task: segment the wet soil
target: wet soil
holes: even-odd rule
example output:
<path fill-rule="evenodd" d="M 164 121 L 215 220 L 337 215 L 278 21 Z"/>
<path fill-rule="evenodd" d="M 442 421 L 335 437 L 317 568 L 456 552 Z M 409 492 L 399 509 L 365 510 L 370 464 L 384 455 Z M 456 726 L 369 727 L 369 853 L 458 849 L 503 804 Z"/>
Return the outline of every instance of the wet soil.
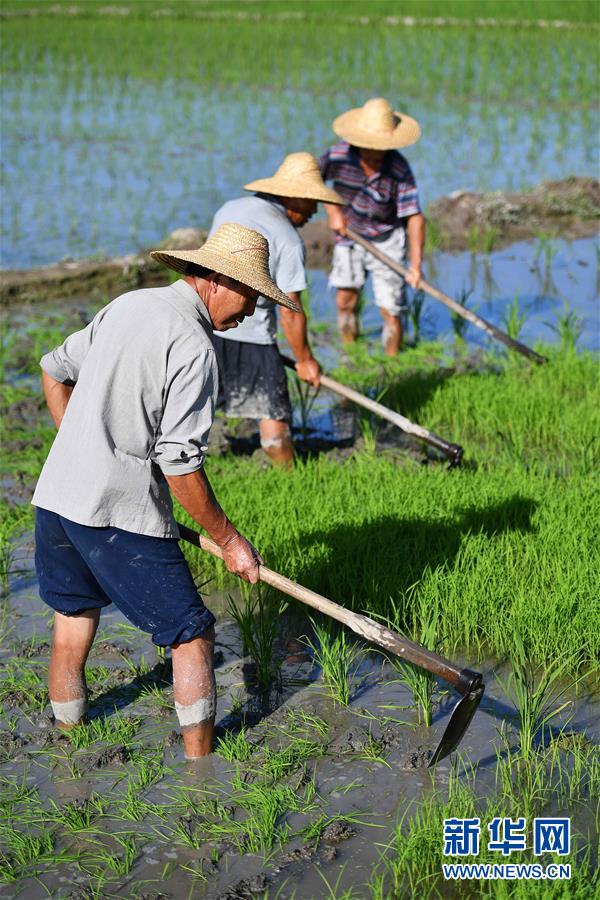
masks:
<path fill-rule="evenodd" d="M 111 835 L 136 831 L 136 857 L 127 877 L 108 874 L 104 894 L 115 897 L 179 898 L 190 893 L 202 898 L 252 898 L 270 892 L 282 898 L 324 896 L 323 875 L 340 894 L 351 887 L 355 896 L 369 896 L 362 893 L 397 820 L 447 784 L 452 762 L 446 758 L 433 770 L 426 768 L 457 697 L 441 682 L 435 688 L 432 729 L 421 727 L 410 693 L 389 662 L 374 652 L 364 655 L 354 675 L 350 706 L 340 706 L 331 697 L 301 635 L 298 619 L 282 619 L 282 635 L 277 644 L 281 675 L 266 695 L 255 688 L 252 661 L 242 655 L 240 635 L 226 612 L 226 598 L 208 589 L 216 616 L 216 671 L 218 691 L 217 737 L 243 728 L 251 754 L 244 762 L 231 762 L 216 753 L 197 763 L 185 762 L 174 709 L 170 663 L 157 657 L 148 637 L 128 627 L 122 616 L 110 606 L 103 612 L 99 635 L 88 667 L 91 688 L 90 717 L 111 719 L 114 715 L 137 724 L 133 740 L 109 739 L 74 751 L 67 736 L 54 728 L 44 693 L 50 634 L 50 615 L 40 607 L 31 573 L 14 580 L 6 603 L 14 626 L 11 636 L 0 648 L 0 670 L 17 658 L 41 679 L 34 692 L 23 690 L 16 705 L 6 703 L 0 749 L 0 776 L 14 780 L 27 773 L 27 784 L 61 809 L 85 810 L 96 794 L 109 800 L 104 816 L 75 837 L 65 831 L 60 842 L 74 853 L 95 853 L 100 842 L 116 852 Z M 269 756 L 292 746 L 295 739 L 309 745 L 308 754 L 291 759 L 271 789 L 290 788 L 298 798 L 314 798 L 298 812 L 281 812 L 276 824 L 289 827 L 266 854 L 251 852 L 238 825 L 247 814 L 240 802 L 240 784 L 247 790 L 264 782 Z M 519 741 L 515 715 L 496 678 L 505 668 L 490 660 L 480 664 L 487 687 L 486 695 L 461 744 L 461 752 L 477 765 L 477 790 L 485 794 L 495 790 L 495 768 L 499 729 L 504 728 L 512 747 Z M 2 897 L 84 897 L 94 881 L 68 858 L 52 864 L 35 877 L 24 876 L 5 889 Z M 553 732 L 565 752 L 599 738 L 600 691 L 582 685 L 563 715 L 570 728 L 559 736 L 559 721 Z M 155 784 L 133 790 L 153 808 L 163 809 L 158 818 L 150 811 L 134 822 L 120 818 L 117 807 L 135 780 L 140 752 L 162 767 Z M 212 798 L 213 807 L 168 806 L 183 790 L 199 798 Z M 224 816 L 232 822 L 231 834 L 203 838 L 206 821 L 219 822 Z M 456 658 L 458 664 L 474 665 L 474 660 Z"/>
<path fill-rule="evenodd" d="M 487 229 L 495 229 L 494 247 L 505 246 L 516 241 L 532 239 L 542 233 L 568 239 L 592 236 L 598 232 L 600 219 L 600 182 L 590 177 L 574 177 L 559 181 L 545 182 L 525 193 L 498 192 L 481 194 L 461 190 L 435 201 L 426 213 L 437 234 L 437 244 L 441 249 L 462 250 L 470 248 L 474 234 L 482 238 Z M 5 270 L 0 273 L 0 306 L 16 302 L 37 303 L 42 299 L 65 298 L 78 295 L 99 298 L 139 287 L 160 285 L 166 283 L 165 268 L 150 259 L 145 250 L 122 257 L 103 260 L 68 260 L 31 270 Z M 327 268 L 331 260 L 334 237 L 323 220 L 307 223 L 301 231 L 307 250 L 307 266 L 313 269 Z M 167 237 L 160 246 L 182 249 L 197 248 L 206 238 L 206 229 L 180 228 Z"/>

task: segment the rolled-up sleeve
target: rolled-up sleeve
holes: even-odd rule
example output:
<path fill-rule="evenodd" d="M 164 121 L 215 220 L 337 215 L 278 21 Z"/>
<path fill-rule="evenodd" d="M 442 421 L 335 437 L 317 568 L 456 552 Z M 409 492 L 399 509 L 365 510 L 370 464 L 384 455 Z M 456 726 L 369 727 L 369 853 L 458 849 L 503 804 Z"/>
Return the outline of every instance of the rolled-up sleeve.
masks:
<path fill-rule="evenodd" d="M 203 467 L 207 450 L 210 430 L 213 421 L 218 382 L 217 364 L 213 349 L 207 349 L 177 365 L 168 383 L 160 427 L 156 438 L 154 457 L 164 475 L 184 475 Z"/>
<path fill-rule="evenodd" d="M 403 160 L 404 164 L 402 173 L 402 177 L 398 180 L 397 189 L 397 215 L 399 219 L 406 218 L 421 213 L 421 209 L 418 191 L 415 179 L 411 169 L 407 162 Z"/>
<path fill-rule="evenodd" d="M 68 382 L 77 383 L 82 364 L 92 344 L 96 320 L 93 320 L 86 328 L 72 334 L 58 347 L 44 355 L 40 361 L 41 368 L 54 379 L 63 383 Z"/>
<path fill-rule="evenodd" d="M 306 289 L 307 285 L 305 266 L 305 249 L 303 243 L 299 242 L 297 244 L 287 245 L 284 247 L 278 258 L 275 276 L 275 280 L 278 287 L 286 293 L 302 291 Z"/>

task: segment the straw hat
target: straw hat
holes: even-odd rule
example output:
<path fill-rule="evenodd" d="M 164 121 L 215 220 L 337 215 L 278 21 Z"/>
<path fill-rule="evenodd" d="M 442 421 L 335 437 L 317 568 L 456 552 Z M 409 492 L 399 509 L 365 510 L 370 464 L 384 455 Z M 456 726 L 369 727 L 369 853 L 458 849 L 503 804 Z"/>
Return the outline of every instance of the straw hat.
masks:
<path fill-rule="evenodd" d="M 237 224 L 225 223 L 218 228 L 199 249 L 190 251 L 162 250 L 151 251 L 150 256 L 173 270 L 182 274 L 193 274 L 193 266 L 200 267 L 222 274 L 256 290 L 262 295 L 297 312 L 301 311 L 299 306 L 280 290 L 271 279 L 269 269 L 269 247 L 267 239 L 258 232 Z"/>
<path fill-rule="evenodd" d="M 354 146 L 367 149 L 384 150 L 399 148 L 413 144 L 419 139 L 421 132 L 420 126 L 416 120 L 402 113 L 394 111 L 388 101 L 383 98 L 372 98 L 361 107 L 352 109 L 337 117 L 333 123 L 333 131 Z"/>
<path fill-rule="evenodd" d="M 297 152 L 288 155 L 272 177 L 255 180 L 245 185 L 244 190 L 262 192 L 277 196 L 308 199 L 341 205 L 346 203 L 337 192 L 327 187 L 322 179 L 317 158 L 306 152 Z"/>

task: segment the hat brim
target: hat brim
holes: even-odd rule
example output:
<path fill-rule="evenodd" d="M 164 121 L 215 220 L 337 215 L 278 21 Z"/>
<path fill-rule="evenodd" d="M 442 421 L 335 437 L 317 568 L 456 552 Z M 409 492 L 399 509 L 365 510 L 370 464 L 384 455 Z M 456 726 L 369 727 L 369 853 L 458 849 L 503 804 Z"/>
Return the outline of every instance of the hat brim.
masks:
<path fill-rule="evenodd" d="M 335 191 L 323 185 L 304 183 L 299 179 L 290 181 L 273 177 L 255 180 L 245 185 L 244 190 L 266 193 L 275 196 L 308 199 L 338 205 L 345 205 L 343 198 Z"/>
<path fill-rule="evenodd" d="M 337 117 L 333 123 L 333 131 L 352 145 L 360 148 L 380 150 L 398 149 L 415 143 L 421 137 L 421 129 L 419 123 L 414 119 L 395 110 L 394 114 L 399 120 L 398 124 L 392 131 L 380 132 L 365 129 L 359 124 L 364 108 L 360 107 L 346 112 Z"/>
<path fill-rule="evenodd" d="M 222 274 L 258 291 L 263 296 L 296 312 L 302 312 L 301 307 L 291 300 L 286 294 L 281 291 L 269 277 L 246 266 L 240 265 L 219 255 L 201 248 L 191 251 L 155 250 L 150 252 L 151 257 L 173 270 L 183 275 L 190 274 L 190 265 L 201 267 Z"/>

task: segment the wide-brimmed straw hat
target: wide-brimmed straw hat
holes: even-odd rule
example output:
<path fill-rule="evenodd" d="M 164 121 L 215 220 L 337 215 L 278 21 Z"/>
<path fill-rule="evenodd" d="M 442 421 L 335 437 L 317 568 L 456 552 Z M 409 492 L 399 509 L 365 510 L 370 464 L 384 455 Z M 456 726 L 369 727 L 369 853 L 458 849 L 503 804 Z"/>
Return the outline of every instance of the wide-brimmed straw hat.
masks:
<path fill-rule="evenodd" d="M 266 193 L 276 196 L 308 199 L 341 205 L 346 203 L 337 192 L 327 187 L 322 179 L 317 158 L 306 152 L 297 152 L 288 155 L 273 176 L 253 181 L 244 186 L 244 190 Z"/>
<path fill-rule="evenodd" d="M 401 112 L 394 111 L 389 102 L 383 98 L 372 98 L 361 107 L 352 109 L 337 117 L 332 126 L 335 133 L 356 147 L 368 149 L 385 150 L 401 148 L 415 143 L 420 138 L 421 130 L 417 121 Z"/>
<path fill-rule="evenodd" d="M 182 251 L 168 249 L 151 251 L 150 256 L 180 274 L 194 274 L 194 267 L 201 267 L 224 275 L 258 291 L 262 295 L 297 312 L 301 311 L 299 306 L 277 287 L 269 275 L 269 245 L 265 237 L 256 231 L 234 223 L 225 223 L 218 228 L 198 250 Z"/>

